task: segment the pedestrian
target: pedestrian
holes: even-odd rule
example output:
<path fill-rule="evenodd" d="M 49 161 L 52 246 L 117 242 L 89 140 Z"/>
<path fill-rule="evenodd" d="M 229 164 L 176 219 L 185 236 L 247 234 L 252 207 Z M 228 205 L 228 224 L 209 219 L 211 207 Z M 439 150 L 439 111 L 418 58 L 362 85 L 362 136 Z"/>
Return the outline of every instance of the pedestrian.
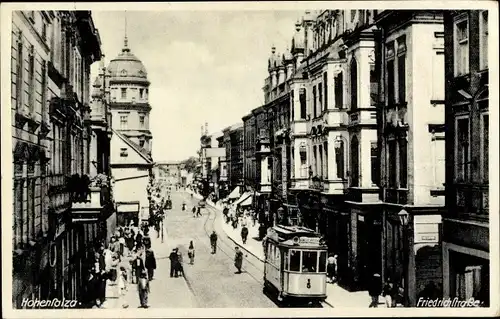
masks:
<path fill-rule="evenodd" d="M 246 213 L 245 213 L 242 218 L 242 219 L 241 223 L 242 227 L 246 227 L 248 223 L 248 222 L 247 218 Z"/>
<path fill-rule="evenodd" d="M 382 288 L 381 282 L 381 278 L 380 274 L 376 273 L 374 273 L 370 283 L 368 291 L 371 298 L 371 304 L 370 302 L 369 308 L 375 307 L 376 309 L 378 306 L 379 296 L 380 296 Z"/>
<path fill-rule="evenodd" d="M 178 266 L 178 255 L 176 249 L 173 249 L 169 256 L 170 262 L 170 277 L 176 277 L 178 276 L 177 272 Z"/>
<path fill-rule="evenodd" d="M 252 214 L 253 227 L 257 226 L 256 225 L 257 217 L 257 213 L 254 211 Z"/>
<path fill-rule="evenodd" d="M 238 225 L 238 218 L 237 216 L 233 216 L 232 224 L 233 228 L 233 229 L 237 229 Z"/>
<path fill-rule="evenodd" d="M 196 214 L 197 217 L 202 216 L 201 212 L 201 208 L 199 205 L 197 208 L 197 216 Z"/>
<path fill-rule="evenodd" d="M 131 256 L 132 251 L 134 247 L 135 235 L 135 233 L 132 229 L 126 238 L 126 243 L 128 251 L 128 256 Z"/>
<path fill-rule="evenodd" d="M 188 257 L 190 260 L 190 265 L 192 265 L 194 264 L 195 252 L 194 248 L 193 241 L 190 241 L 190 244 L 188 250 Z"/>
<path fill-rule="evenodd" d="M 184 276 L 183 263 L 183 256 L 179 249 L 177 247 L 176 250 L 178 255 L 177 272 L 178 276 Z"/>
<path fill-rule="evenodd" d="M 150 291 L 150 287 L 146 271 L 142 271 L 140 274 L 138 284 L 138 288 L 140 303 L 140 307 L 143 308 L 148 308 L 148 296 Z"/>
<path fill-rule="evenodd" d="M 115 236 L 111 236 L 110 238 L 110 242 L 108 246 L 108 248 L 112 253 L 119 252 L 119 243 L 117 243 L 117 238 Z"/>
<path fill-rule="evenodd" d="M 237 274 L 241 274 L 243 272 L 241 271 L 243 259 L 243 254 L 240 250 L 239 247 L 235 247 L 235 255 L 234 264 L 237 269 Z"/>
<path fill-rule="evenodd" d="M 243 244 L 246 244 L 247 239 L 248 235 L 248 231 L 249 232 L 247 227 L 245 226 L 243 226 L 241 232 L 241 236 Z"/>
<path fill-rule="evenodd" d="M 135 245 L 137 250 L 138 250 L 142 247 L 143 241 L 143 235 L 141 230 L 139 230 L 135 239 Z"/>
<path fill-rule="evenodd" d="M 124 256 L 125 240 L 123 231 L 122 231 L 120 236 L 118 240 L 119 244 L 119 252 L 120 256 Z"/>
<path fill-rule="evenodd" d="M 194 205 L 192 209 L 193 217 L 196 217 L 196 212 L 197 210 L 195 206 Z"/>
<path fill-rule="evenodd" d="M 215 229 L 210 236 L 210 241 L 212 250 L 212 254 L 216 254 L 217 242 L 218 237 L 215 231 Z"/>
<path fill-rule="evenodd" d="M 111 267 L 109 273 L 109 278 L 111 282 L 111 285 L 116 285 L 118 276 L 118 267 L 120 262 L 120 258 L 118 253 L 114 253 L 112 257 Z"/>
<path fill-rule="evenodd" d="M 120 272 L 118 278 L 118 287 L 120 291 L 120 295 L 123 296 L 126 294 L 128 287 L 128 278 L 127 271 L 124 266 L 121 266 L 120 268 Z"/>
<path fill-rule="evenodd" d="M 132 266 L 133 272 L 133 281 L 135 278 L 135 283 L 137 283 L 139 281 L 140 275 L 145 269 L 145 265 L 144 261 L 142 257 L 142 252 L 141 250 L 137 250 L 136 253 L 135 259 L 131 262 L 133 262 Z"/>
<path fill-rule="evenodd" d="M 337 260 L 338 256 L 333 254 L 330 254 L 327 260 L 327 269 L 328 279 L 330 283 L 334 283 L 336 281 L 337 271 Z"/>
<path fill-rule="evenodd" d="M 156 268 L 156 259 L 154 253 L 154 251 L 150 248 L 146 250 L 145 255 L 145 267 L 147 270 L 148 275 L 148 279 L 149 281 L 153 280 L 154 275 L 154 271 Z"/>
<path fill-rule="evenodd" d="M 396 307 L 396 303 L 397 297 L 398 292 L 397 285 L 394 284 L 393 280 L 389 279 L 388 279 L 385 284 L 383 288 L 382 295 L 384 297 L 387 308 L 389 308 Z"/>
<path fill-rule="evenodd" d="M 151 248 L 151 238 L 150 238 L 148 229 L 145 229 L 144 236 L 142 240 L 143 244 L 143 245 L 146 250 Z"/>

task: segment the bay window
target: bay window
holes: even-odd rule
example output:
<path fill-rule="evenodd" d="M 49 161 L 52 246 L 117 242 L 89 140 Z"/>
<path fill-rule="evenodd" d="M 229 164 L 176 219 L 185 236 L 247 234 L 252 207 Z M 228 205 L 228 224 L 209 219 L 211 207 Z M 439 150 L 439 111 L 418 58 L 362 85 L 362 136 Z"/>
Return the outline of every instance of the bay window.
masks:
<path fill-rule="evenodd" d="M 378 99 L 378 80 L 375 69 L 375 64 L 370 64 L 370 106 L 376 106 Z"/>
<path fill-rule="evenodd" d="M 334 79 L 335 81 L 335 104 L 336 108 L 341 109 L 343 108 L 343 73 L 341 72 L 336 75 Z"/>
<path fill-rule="evenodd" d="M 324 109 L 327 110 L 328 108 L 328 81 L 327 72 L 324 72 L 323 76 L 324 88 Z"/>

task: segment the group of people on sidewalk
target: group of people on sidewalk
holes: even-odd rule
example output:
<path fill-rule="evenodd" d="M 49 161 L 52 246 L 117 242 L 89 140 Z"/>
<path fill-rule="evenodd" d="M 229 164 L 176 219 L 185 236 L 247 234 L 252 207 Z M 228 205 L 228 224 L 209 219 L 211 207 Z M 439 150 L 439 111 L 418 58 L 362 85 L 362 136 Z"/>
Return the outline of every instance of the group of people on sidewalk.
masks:
<path fill-rule="evenodd" d="M 111 238 L 106 248 L 103 243 L 95 253 L 90 273 L 87 294 L 90 300 L 90 308 L 101 308 L 106 300 L 106 294 L 107 286 L 116 287 L 116 297 L 124 296 L 128 292 L 129 282 L 138 285 L 138 290 L 142 308 L 147 306 L 147 293 L 149 290 L 149 281 L 153 279 L 156 262 L 154 252 L 151 247 L 151 239 L 149 236 L 149 228 L 146 227 L 140 230 L 131 225 L 126 227 L 120 227 Z M 126 308 L 127 304 L 121 305 Z"/>

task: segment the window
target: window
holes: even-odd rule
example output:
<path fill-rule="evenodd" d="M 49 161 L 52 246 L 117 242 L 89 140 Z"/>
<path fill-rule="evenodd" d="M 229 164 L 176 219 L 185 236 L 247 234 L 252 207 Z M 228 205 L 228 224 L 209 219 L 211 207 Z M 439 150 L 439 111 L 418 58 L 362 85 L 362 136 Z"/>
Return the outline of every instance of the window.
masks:
<path fill-rule="evenodd" d="M 144 98 L 144 89 L 141 88 L 139 89 L 140 99 L 142 99 Z"/>
<path fill-rule="evenodd" d="M 358 96 L 357 89 L 357 63 L 355 59 L 353 59 L 350 66 L 350 86 L 351 92 L 350 90 L 351 100 L 351 109 L 353 110 L 357 109 L 358 105 L 358 99 L 357 101 Z"/>
<path fill-rule="evenodd" d="M 319 106 L 319 110 L 318 114 L 321 114 L 321 112 L 323 109 L 323 94 L 322 83 L 319 83 L 318 86 L 318 96 Z"/>
<path fill-rule="evenodd" d="M 41 79 L 41 97 L 42 117 L 46 117 L 47 115 L 47 97 L 46 99 L 47 91 L 46 66 L 46 62 L 42 60 Z"/>
<path fill-rule="evenodd" d="M 324 167 L 325 167 L 323 172 L 325 180 L 326 179 L 328 179 L 328 142 L 324 142 Z"/>
<path fill-rule="evenodd" d="M 306 178 L 308 177 L 307 162 L 307 153 L 305 147 L 301 147 L 299 153 L 301 168 L 301 172 L 300 177 L 302 178 Z"/>
<path fill-rule="evenodd" d="M 290 271 L 300 272 L 301 255 L 300 251 L 294 250 L 290 250 Z"/>
<path fill-rule="evenodd" d="M 373 185 L 378 185 L 379 181 L 379 166 L 378 147 L 377 142 L 371 142 L 371 151 L 370 155 L 371 159 L 371 180 Z"/>
<path fill-rule="evenodd" d="M 306 96 L 306 89 L 301 89 L 299 94 L 300 106 L 300 118 L 302 119 L 306 119 L 307 115 L 307 111 Z"/>
<path fill-rule="evenodd" d="M 455 165 L 456 169 L 455 171 L 456 181 L 461 181 L 463 182 L 468 181 L 469 173 L 468 167 L 470 159 L 470 152 L 469 147 L 470 143 L 469 124 L 469 117 L 461 117 L 456 119 L 455 136 L 456 145 L 455 146 L 456 151 L 455 158 Z"/>
<path fill-rule="evenodd" d="M 370 64 L 370 100 L 371 106 L 375 106 L 377 105 L 378 97 L 378 81 L 376 71 L 375 64 Z"/>
<path fill-rule="evenodd" d="M 311 252 L 307 251 L 303 251 L 302 254 L 303 254 L 302 259 L 302 272 L 317 272 L 317 266 L 318 258 L 316 250 Z"/>
<path fill-rule="evenodd" d="M 324 88 L 324 109 L 327 110 L 328 108 L 328 81 L 327 72 L 324 72 L 323 76 Z"/>
<path fill-rule="evenodd" d="M 406 100 L 406 57 L 404 53 L 399 55 L 398 56 L 398 61 L 397 59 L 398 67 L 398 100 L 399 104 L 403 104 Z"/>
<path fill-rule="evenodd" d="M 466 74 L 469 72 L 469 41 L 468 19 L 466 18 L 459 21 L 455 22 L 455 37 L 454 41 L 455 45 L 455 75 L 458 76 Z"/>
<path fill-rule="evenodd" d="M 316 118 L 317 116 L 317 101 L 316 86 L 313 86 L 313 117 Z"/>
<path fill-rule="evenodd" d="M 394 105 L 395 103 L 395 73 L 394 60 L 390 60 L 388 61 L 387 62 L 387 80 L 388 104 L 390 105 Z"/>
<path fill-rule="evenodd" d="M 317 175 L 318 173 L 317 165 L 318 161 L 317 152 L 317 147 L 315 146 L 313 146 L 313 154 L 314 160 L 313 171 L 314 175 Z"/>
<path fill-rule="evenodd" d="M 126 99 L 127 95 L 127 89 L 125 88 L 121 88 L 121 97 L 122 99 Z"/>
<path fill-rule="evenodd" d="M 488 115 L 487 113 L 482 115 L 482 146 L 481 150 L 482 152 L 481 156 L 483 181 L 486 183 L 489 181 L 489 113 Z"/>
<path fill-rule="evenodd" d="M 407 168 L 408 164 L 407 163 L 407 142 L 406 138 L 402 138 L 400 139 L 399 140 L 399 168 L 398 166 L 399 172 L 399 188 L 406 188 L 407 186 L 407 173 L 408 169 Z"/>
<path fill-rule="evenodd" d="M 485 10 L 480 12 L 480 23 L 479 27 L 480 29 L 480 43 L 479 47 L 480 53 L 480 69 L 482 70 L 488 68 L 488 11 Z"/>
<path fill-rule="evenodd" d="M 23 33 L 19 32 L 18 37 L 16 63 L 17 61 L 16 80 L 16 105 L 17 109 L 21 108 L 23 104 L 23 83 L 24 83 L 23 79 L 24 71 L 23 73 L 24 68 L 23 47 L 23 39 L 22 34 Z"/>
<path fill-rule="evenodd" d="M 341 109 L 343 108 L 343 73 L 341 72 L 335 76 L 335 104 L 336 108 Z"/>
<path fill-rule="evenodd" d="M 139 142 L 139 146 L 142 147 L 144 147 L 145 143 L 145 140 L 141 139 Z"/>
<path fill-rule="evenodd" d="M 145 115 L 140 115 L 139 118 L 140 124 L 140 128 L 144 128 L 145 126 Z"/>
<path fill-rule="evenodd" d="M 442 188 L 445 180 L 445 138 L 443 132 L 437 132 L 433 134 L 432 138 L 431 147 L 434 171 L 434 186 L 437 188 Z"/>
<path fill-rule="evenodd" d="M 28 101 L 30 110 L 32 113 L 35 109 L 35 66 L 34 49 L 33 44 L 30 49 L 28 69 Z"/>
<path fill-rule="evenodd" d="M 295 121 L 294 112 L 295 114 L 294 105 L 295 105 L 294 100 L 294 90 L 291 91 L 290 103 L 291 117 L 293 121 Z"/>
<path fill-rule="evenodd" d="M 42 39 L 45 40 L 47 39 L 47 26 L 46 22 L 42 19 L 42 32 L 41 30 Z"/>
<path fill-rule="evenodd" d="M 126 115 L 120 115 L 120 128 L 122 129 L 126 129 L 128 125 L 128 116 Z"/>
<path fill-rule="evenodd" d="M 120 151 L 120 157 L 126 157 L 128 156 L 128 152 L 127 148 L 121 148 Z"/>
<path fill-rule="evenodd" d="M 323 154 L 322 145 L 319 145 L 318 147 L 319 159 L 318 166 L 319 176 L 323 177 Z"/>
<path fill-rule="evenodd" d="M 397 141 L 393 139 L 392 139 L 387 142 L 388 150 L 387 159 L 388 157 L 388 172 L 389 178 L 388 183 L 390 188 L 396 188 L 397 186 L 397 173 L 396 175 L 397 167 Z"/>
<path fill-rule="evenodd" d="M 24 200 L 23 196 L 24 184 L 24 180 L 20 179 L 14 181 L 14 222 L 15 232 L 14 234 L 16 247 L 23 242 L 23 222 L 24 224 L 23 215 L 23 208 Z"/>
<path fill-rule="evenodd" d="M 336 141 L 335 150 L 335 156 L 337 172 L 337 178 L 344 179 L 345 179 L 344 166 L 345 168 L 344 159 L 344 151 L 345 153 L 344 146 L 344 142 L 342 141 Z"/>
<path fill-rule="evenodd" d="M 359 186 L 359 144 L 357 136 L 354 136 L 351 141 L 351 186 L 355 187 Z"/>
<path fill-rule="evenodd" d="M 326 272 L 327 256 L 327 252 L 320 252 L 319 255 L 319 259 L 318 272 Z"/>

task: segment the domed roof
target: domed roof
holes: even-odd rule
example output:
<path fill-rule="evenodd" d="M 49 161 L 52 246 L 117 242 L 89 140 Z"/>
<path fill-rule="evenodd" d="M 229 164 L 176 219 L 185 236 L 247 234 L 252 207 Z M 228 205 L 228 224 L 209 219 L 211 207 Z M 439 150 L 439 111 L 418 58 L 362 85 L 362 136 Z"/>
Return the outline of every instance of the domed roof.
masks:
<path fill-rule="evenodd" d="M 131 53 L 128 47 L 128 41 L 125 37 L 124 46 L 121 53 L 117 57 L 110 61 L 107 70 L 109 72 L 109 76 L 114 80 L 130 80 L 147 81 L 147 72 L 145 67 L 142 62 L 135 55 Z"/>

